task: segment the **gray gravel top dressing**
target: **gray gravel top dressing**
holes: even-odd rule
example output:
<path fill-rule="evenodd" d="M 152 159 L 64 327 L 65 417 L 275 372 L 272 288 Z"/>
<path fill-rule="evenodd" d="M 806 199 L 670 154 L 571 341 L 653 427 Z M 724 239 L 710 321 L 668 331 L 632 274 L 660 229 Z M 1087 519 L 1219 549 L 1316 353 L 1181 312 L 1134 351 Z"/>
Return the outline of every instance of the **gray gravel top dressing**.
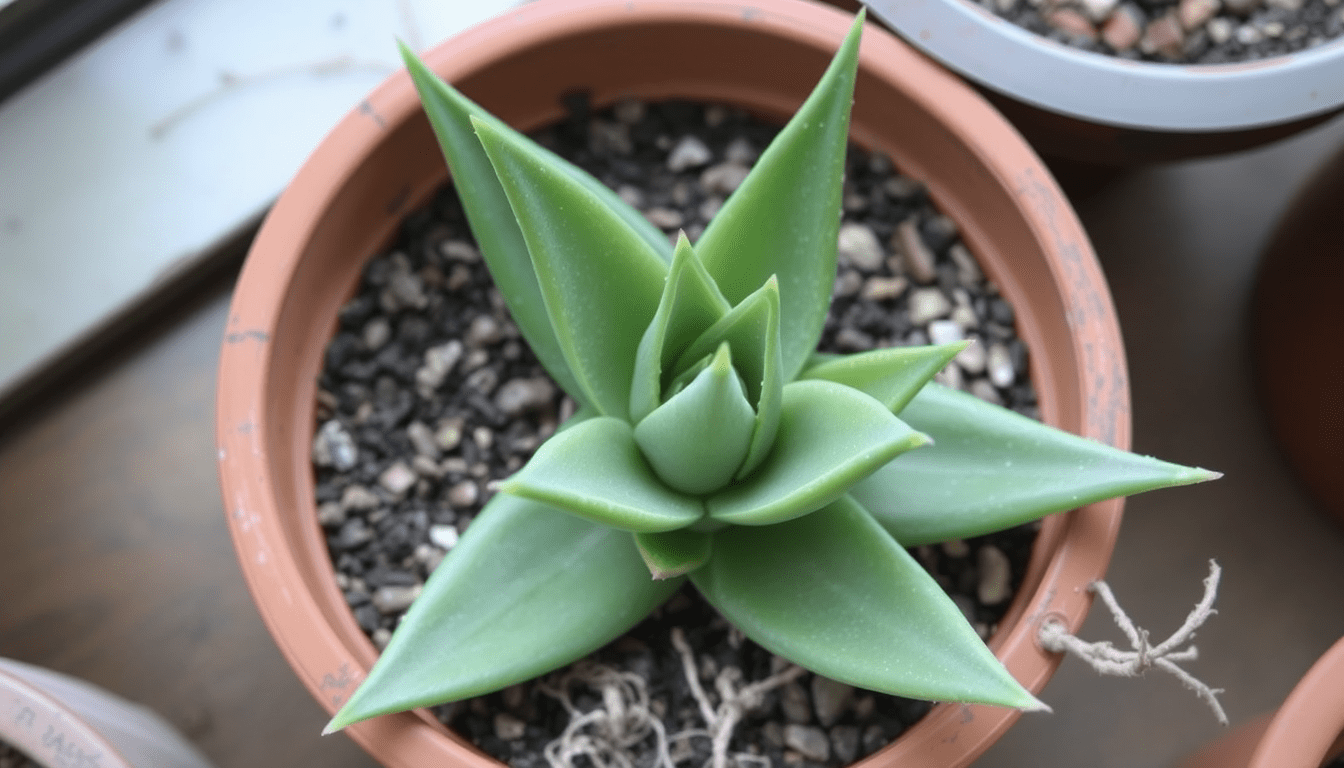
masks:
<path fill-rule="evenodd" d="M 451 188 L 444 188 L 430 205 L 408 217 L 395 248 L 370 260 L 357 293 L 344 308 L 320 378 L 313 450 L 318 508 L 338 582 L 361 627 L 380 648 L 431 572 L 492 493 L 492 482 L 513 473 L 574 409 L 524 345 L 483 265 Z M 1014 312 L 982 274 L 951 221 L 933 209 L 921 183 L 895 172 L 885 158 L 852 148 L 848 161 L 836 291 L 820 349 L 840 352 L 976 338 L 938 380 L 1036 417 L 1035 393 L 1026 378 L 1027 350 L 1014 331 Z M 579 97 L 569 102 L 570 118 L 536 137 L 610 185 L 672 238 L 681 227 L 694 240 L 777 130 L 735 110 L 672 102 L 649 106 L 631 101 L 594 116 Z M 766 695 L 736 729 L 731 750 L 768 756 L 774 765 L 841 766 L 883 747 L 929 710 L 929 703 L 870 693 L 808 675 Z M 702 726 L 669 635 L 680 626 L 696 653 L 705 687 L 725 668 L 736 667 L 747 682 L 768 677 L 782 662 L 740 635 L 688 585 L 640 625 L 593 655 L 591 660 L 640 674 L 647 682 L 652 707 L 671 732 Z M 1023 574 L 1037 528 L 1032 524 L 999 534 L 913 550 L 985 638 L 993 631 Z M 518 768 L 545 767 L 541 749 L 563 731 L 569 716 L 557 699 L 530 683 L 438 709 L 441 718 L 488 753 Z M 573 704 L 584 712 L 602 703 L 594 691 L 570 689 Z M 700 766 L 709 755 L 707 739 L 693 739 L 683 757 Z M 635 765 L 653 764 L 651 740 Z M 546 677 L 554 687 L 566 671 Z"/>
<path fill-rule="evenodd" d="M 1000 16 L 1035 33 L 1084 50 L 1135 60 L 1166 63 L 1221 64 L 1248 61 L 1290 54 L 1318 46 L 1344 33 L 1344 7 L 1339 0 L 979 0 L 980 4 Z"/>

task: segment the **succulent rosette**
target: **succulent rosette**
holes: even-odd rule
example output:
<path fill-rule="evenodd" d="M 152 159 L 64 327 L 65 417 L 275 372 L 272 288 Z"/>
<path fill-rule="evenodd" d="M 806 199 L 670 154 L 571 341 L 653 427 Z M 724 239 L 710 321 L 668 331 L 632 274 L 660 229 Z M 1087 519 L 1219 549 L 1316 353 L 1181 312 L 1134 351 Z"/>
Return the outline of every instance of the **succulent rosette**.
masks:
<path fill-rule="evenodd" d="M 372 716 L 484 694 L 564 666 L 621 635 L 689 580 L 729 621 L 762 646 L 816 673 L 866 689 L 917 698 L 987 703 L 1030 710 L 1043 706 L 995 658 L 949 598 L 905 547 L 984 534 L 1103 499 L 1217 476 L 1117 450 L 1058 430 L 929 381 L 965 344 L 882 349 L 845 356 L 816 353 L 835 278 L 844 162 L 862 22 L 860 17 L 813 92 L 693 245 L 683 234 L 674 244 L 600 182 L 490 116 L 402 49 L 485 260 L 521 332 L 551 376 L 581 407 L 492 498 L 430 578 L 368 676 L 328 726 L 329 731 Z"/>

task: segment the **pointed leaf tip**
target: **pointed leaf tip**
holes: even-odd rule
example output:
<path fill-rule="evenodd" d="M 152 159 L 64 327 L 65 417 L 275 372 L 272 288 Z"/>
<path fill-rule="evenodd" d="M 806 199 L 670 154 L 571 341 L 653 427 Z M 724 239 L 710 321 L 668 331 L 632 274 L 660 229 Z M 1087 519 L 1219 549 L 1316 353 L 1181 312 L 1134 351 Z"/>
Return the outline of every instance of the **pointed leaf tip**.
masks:
<path fill-rule="evenodd" d="M 759 526 L 780 523 L 822 508 L 844 494 L 846 490 L 904 452 L 928 444 L 929 437 L 911 429 L 875 399 L 851 387 L 823 380 L 793 382 L 783 388 L 779 427 L 769 457 L 754 474 L 706 499 L 706 506 L 712 518 L 738 525 Z"/>
<path fill-rule="evenodd" d="M 737 304 L 759 287 L 771 273 L 778 273 L 782 287 L 780 323 L 782 372 L 786 381 L 794 379 L 815 348 L 821 335 L 834 285 L 845 155 L 862 23 L 858 19 L 810 95 L 764 151 L 753 168 L 708 225 L 696 244 L 701 258 L 728 300 Z"/>
<path fill-rule="evenodd" d="M 675 491 L 693 495 L 710 493 L 728 484 L 746 457 L 751 444 L 757 418 L 733 365 L 728 342 L 723 341 L 708 366 L 697 373 L 692 381 L 643 419 L 634 429 L 634 439 L 657 476 Z"/>
<path fill-rule="evenodd" d="M 653 580 L 660 581 L 684 575 L 700 568 L 708 562 L 712 549 L 712 535 L 702 532 L 683 529 L 670 532 L 634 535 L 636 545 Z"/>
<path fill-rule="evenodd" d="M 931 383 L 925 386 L 899 416 L 914 428 L 935 437 L 936 447 L 911 453 L 885 466 L 855 486 L 850 492 L 900 543 L 909 546 L 980 535 L 1101 500 L 1160 488 L 1211 480 L 1216 474 L 1132 454 L 1055 429 L 969 395 Z"/>
<path fill-rule="evenodd" d="M 499 493 L 480 512 L 439 567 L 435 569 L 380 656 L 325 729 L 327 733 L 376 716 L 478 696 L 547 673 L 592 652 L 634 626 L 678 588 L 678 580 L 653 582 L 629 534 L 571 516 L 548 506 Z"/>
<path fill-rule="evenodd" d="M 850 386 L 876 398 L 895 413 L 899 413 L 934 376 L 948 365 L 971 342 L 962 341 L 936 346 L 900 347 L 882 348 L 860 353 L 832 356 L 815 360 L 799 374 L 801 379 L 823 379 Z"/>
<path fill-rule="evenodd" d="M 1033 704 L 1029 706 L 1022 706 L 1017 708 L 1024 712 L 1034 712 L 1053 713 L 1053 709 L 1038 698 L 1034 696 L 1031 696 Z"/>
<path fill-rule="evenodd" d="M 473 116 L 473 126 L 516 218 L 549 323 L 561 353 L 583 396 L 605 415 L 628 418 L 633 371 L 641 338 L 658 307 L 668 269 L 656 250 L 596 192 L 574 175 L 569 166 L 520 134 Z"/>
<path fill-rule="evenodd" d="M 1207 482 L 1220 479 L 1224 476 L 1224 473 L 1216 471 L 1196 467 L 1191 474 L 1191 484 L 1198 483 Z"/>
<path fill-rule="evenodd" d="M 973 702 L 1024 709 L 1043 706 L 1017 682 L 974 631 L 954 602 L 906 550 L 887 535 L 850 497 L 843 498 L 809 515 L 775 525 L 758 527 L 730 526 L 714 533 L 714 553 L 709 562 L 689 577 L 708 601 L 749 637 L 771 651 L 828 678 L 871 690 L 931 700 Z"/>

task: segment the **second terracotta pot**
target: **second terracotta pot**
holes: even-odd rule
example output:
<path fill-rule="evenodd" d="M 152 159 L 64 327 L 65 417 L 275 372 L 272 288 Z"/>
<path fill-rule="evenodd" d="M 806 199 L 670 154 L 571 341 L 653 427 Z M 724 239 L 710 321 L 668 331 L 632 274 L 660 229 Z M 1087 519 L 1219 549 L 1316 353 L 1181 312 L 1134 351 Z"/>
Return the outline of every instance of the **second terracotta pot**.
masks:
<path fill-rule="evenodd" d="M 1243 725 L 1189 758 L 1181 768 L 1320 768 L 1331 760 L 1344 754 L 1344 639 L 1341 639 L 1314 664 L 1289 694 L 1279 709 Z"/>
<path fill-rule="evenodd" d="M 1344 150 L 1326 162 L 1294 198 L 1276 230 L 1261 260 L 1252 304 L 1251 337 L 1258 395 L 1275 439 L 1294 472 L 1318 503 L 1344 525 L 1344 357 L 1336 351 L 1344 322 L 1344 220 L 1338 214 L 1344 202 Z"/>
<path fill-rule="evenodd" d="M 328 136 L 280 198 L 259 233 L 235 292 L 221 356 L 217 421 L 222 491 L 238 556 L 262 616 L 294 670 L 325 708 L 334 713 L 377 657 L 375 648 L 359 629 L 336 584 L 317 517 L 310 459 L 317 377 L 342 304 L 353 291 L 365 261 L 390 241 L 402 219 L 447 179 L 445 167 L 409 79 L 403 71 L 379 87 Z M 888 34 L 870 25 L 862 42 L 851 138 L 888 155 L 903 172 L 925 182 L 936 205 L 957 223 L 964 240 L 1016 311 L 1019 334 L 1028 345 L 1043 418 L 1051 424 L 1127 449 L 1130 437 L 1127 372 L 1112 302 L 1086 236 L 1054 181 L 1022 139 L 980 96 Z M 852 18 L 833 9 L 798 0 L 711 3 L 669 0 L 539 0 L 457 36 L 425 55 L 430 66 L 499 117 L 525 130 L 562 117 L 561 96 L 582 89 L 597 108 L 627 97 L 726 102 L 782 122 L 802 102 L 845 35 Z M 1085 585 L 1103 576 L 1118 530 L 1122 501 L 1114 500 L 1046 519 L 1021 590 L 990 646 L 1027 688 L 1039 692 L 1060 661 L 1036 644 L 1037 627 L 1055 617 L 1076 631 L 1092 602 Z M 1002 708 L 943 704 L 863 766 L 965 766 L 1008 728 L 1020 713 Z M 422 711 L 380 717 L 346 730 L 385 766 L 497 765 Z"/>

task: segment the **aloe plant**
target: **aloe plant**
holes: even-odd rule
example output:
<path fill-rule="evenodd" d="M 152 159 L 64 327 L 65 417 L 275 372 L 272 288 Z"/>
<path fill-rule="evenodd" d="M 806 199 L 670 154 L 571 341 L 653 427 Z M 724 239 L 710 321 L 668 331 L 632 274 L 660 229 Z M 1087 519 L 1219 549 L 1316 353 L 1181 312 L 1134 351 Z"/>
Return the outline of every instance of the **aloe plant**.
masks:
<path fill-rule="evenodd" d="M 404 58 L 441 144 L 475 237 L 522 334 L 550 374 L 581 407 L 492 498 L 430 578 L 369 674 L 327 727 L 331 731 L 369 717 L 484 694 L 561 667 L 621 635 L 689 579 L 730 622 L 765 648 L 821 675 L 883 693 L 1034 709 L 1043 706 L 995 658 L 942 589 L 905 550 L 907 546 L 984 534 L 1105 498 L 1214 478 L 1212 473 L 1134 455 L 1060 431 L 929 381 L 965 344 L 885 349 L 845 356 L 816 354 L 835 276 L 842 176 L 862 22 L 861 15 L 816 87 L 694 245 L 683 234 L 674 245 L 595 179 L 517 133 L 443 82 L 403 46 Z"/>

